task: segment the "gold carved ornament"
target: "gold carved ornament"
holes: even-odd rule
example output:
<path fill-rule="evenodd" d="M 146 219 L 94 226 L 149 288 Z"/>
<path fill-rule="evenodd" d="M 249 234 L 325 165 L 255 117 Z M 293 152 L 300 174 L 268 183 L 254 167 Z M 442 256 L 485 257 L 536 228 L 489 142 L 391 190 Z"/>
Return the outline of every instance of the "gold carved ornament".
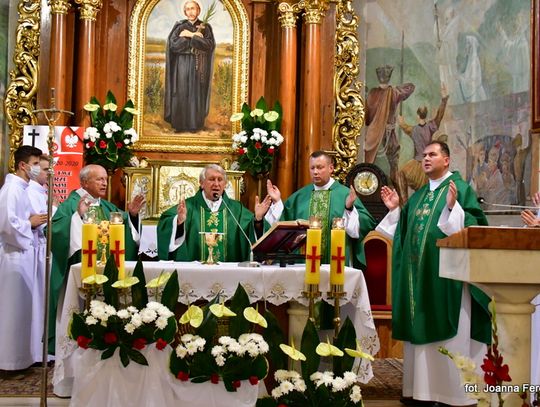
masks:
<path fill-rule="evenodd" d="M 19 17 L 16 33 L 16 42 L 13 57 L 14 67 L 9 73 L 10 83 L 7 89 L 4 104 L 9 130 L 10 156 L 9 166 L 10 170 L 14 170 L 13 153 L 22 142 L 24 125 L 32 125 L 37 123 L 37 119 L 34 113 L 38 86 L 39 69 L 38 65 L 40 32 L 40 14 L 41 8 L 39 0 L 32 2 L 21 0 L 18 6 Z"/>
<path fill-rule="evenodd" d="M 60 14 L 64 15 L 67 14 L 71 5 L 68 0 L 49 0 L 49 4 L 51 8 L 51 13 L 54 14 Z"/>
<path fill-rule="evenodd" d="M 304 8 L 305 3 L 303 0 L 298 3 L 294 4 L 290 4 L 285 2 L 279 3 L 278 8 L 278 12 L 279 16 L 278 19 L 281 25 L 281 27 L 285 29 L 290 28 L 296 28 L 296 24 L 298 17 L 299 12 Z"/>
<path fill-rule="evenodd" d="M 79 5 L 80 19 L 82 20 L 95 21 L 98 13 L 102 6 L 102 0 L 74 0 L 75 3 Z"/>
<path fill-rule="evenodd" d="M 304 8 L 304 19 L 306 24 L 322 24 L 325 14 L 329 7 L 329 0 L 306 0 Z"/>
<path fill-rule="evenodd" d="M 336 169 L 334 173 L 341 181 L 345 181 L 346 175 L 356 163 L 358 152 L 357 138 L 364 123 L 365 111 L 364 101 L 360 92 L 362 84 L 356 80 L 359 73 L 359 44 L 357 36 L 358 18 L 355 14 L 350 0 L 342 0 L 337 4 L 336 19 L 336 43 L 334 88 L 336 104 L 335 109 L 335 120 L 333 130 L 333 146 L 337 154 L 335 158 L 336 162 Z"/>

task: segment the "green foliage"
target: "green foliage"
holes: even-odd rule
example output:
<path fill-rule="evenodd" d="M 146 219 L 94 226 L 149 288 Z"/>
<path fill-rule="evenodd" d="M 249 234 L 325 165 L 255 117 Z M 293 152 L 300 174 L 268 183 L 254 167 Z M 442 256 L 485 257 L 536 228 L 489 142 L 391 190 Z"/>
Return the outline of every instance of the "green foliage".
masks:
<path fill-rule="evenodd" d="M 111 285 L 118 280 L 118 269 L 115 262 L 114 256 L 109 256 L 105 265 L 104 274 L 108 279 L 103 285 L 104 300 L 107 304 L 111 305 L 116 308 L 118 308 L 119 302 L 118 290 Z"/>
<path fill-rule="evenodd" d="M 179 292 L 178 272 L 175 269 L 171 276 L 168 280 L 166 284 L 162 294 L 161 303 L 167 307 L 171 310 L 175 309 L 178 300 Z"/>
<path fill-rule="evenodd" d="M 148 295 L 146 287 L 146 281 L 143 269 L 143 265 L 141 260 L 139 259 L 134 269 L 133 274 L 134 277 L 138 278 L 139 282 L 131 287 L 132 301 L 133 306 L 139 309 L 143 308 L 148 302 Z"/>
<path fill-rule="evenodd" d="M 342 350 L 346 348 L 352 349 L 356 349 L 356 332 L 354 326 L 348 316 L 341 328 L 334 344 L 337 347 Z M 343 357 L 333 357 L 333 368 L 334 374 L 342 376 L 345 371 L 350 371 L 352 370 L 355 358 L 345 353 Z"/>
<path fill-rule="evenodd" d="M 267 329 L 264 331 L 263 336 L 266 341 L 269 345 L 269 359 L 271 362 L 272 366 L 275 370 L 287 368 L 287 358 L 278 345 L 287 342 L 285 335 L 275 316 L 267 309 L 264 316 L 267 321 L 268 325 Z"/>
<path fill-rule="evenodd" d="M 309 379 L 312 374 L 318 370 L 320 360 L 320 356 L 316 352 L 316 348 L 320 342 L 317 330 L 312 322 L 309 318 L 304 329 L 301 342 L 301 352 L 306 356 L 306 360 L 302 362 L 302 376 L 305 382 L 309 384 Z"/>

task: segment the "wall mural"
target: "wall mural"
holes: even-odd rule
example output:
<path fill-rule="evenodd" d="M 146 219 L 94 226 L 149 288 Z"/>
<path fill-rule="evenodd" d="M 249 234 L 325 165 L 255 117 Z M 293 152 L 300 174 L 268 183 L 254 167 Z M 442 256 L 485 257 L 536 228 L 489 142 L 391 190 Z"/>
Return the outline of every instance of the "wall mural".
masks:
<path fill-rule="evenodd" d="M 367 116 L 362 139 L 366 161 L 373 162 L 382 168 L 402 191 L 416 189 L 423 181 L 423 174 L 419 166 L 420 152 L 415 150 L 413 139 L 442 139 L 449 144 L 452 155 L 452 170 L 458 170 L 488 203 L 524 204 L 530 188 L 530 91 L 530 0 L 410 0 L 397 2 L 393 0 L 359 0 L 358 5 L 362 11 L 364 24 L 358 35 L 364 44 Z"/>

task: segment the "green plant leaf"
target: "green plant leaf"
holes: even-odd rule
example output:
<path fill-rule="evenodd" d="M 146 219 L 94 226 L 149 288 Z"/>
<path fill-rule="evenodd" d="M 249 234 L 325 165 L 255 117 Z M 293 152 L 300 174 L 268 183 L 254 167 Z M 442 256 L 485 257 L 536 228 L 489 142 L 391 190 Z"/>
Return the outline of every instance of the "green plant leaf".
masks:
<path fill-rule="evenodd" d="M 354 326 L 349 317 L 347 317 L 339 332 L 334 344 L 337 347 L 342 350 L 346 348 L 355 349 L 356 347 L 356 332 Z M 336 375 L 342 376 L 344 372 L 352 370 L 355 358 L 345 353 L 343 357 L 333 357 L 333 370 Z"/>
<path fill-rule="evenodd" d="M 119 301 L 118 290 L 112 287 L 112 284 L 118 280 L 118 270 L 113 256 L 109 256 L 106 263 L 104 270 L 104 275 L 108 277 L 108 281 L 103 284 L 104 300 L 107 304 L 111 305 L 117 309 L 119 305 Z"/>
<path fill-rule="evenodd" d="M 162 330 L 156 329 L 154 333 L 155 339 L 160 338 L 170 343 L 172 342 L 176 333 L 177 329 L 177 325 L 176 320 L 174 316 L 172 316 L 168 318 L 167 322 L 167 326 Z"/>
<path fill-rule="evenodd" d="M 121 362 L 124 368 L 128 366 L 130 362 L 130 357 L 129 359 L 127 348 L 126 350 L 125 346 L 120 346 L 119 354 Z"/>
<path fill-rule="evenodd" d="M 88 338 L 92 338 L 92 336 L 83 316 L 81 314 L 73 313 L 72 316 L 72 320 L 70 326 L 70 330 L 69 335 L 71 339 L 77 340 L 78 336 L 83 336 Z"/>
<path fill-rule="evenodd" d="M 130 359 L 137 363 L 141 365 L 148 366 L 148 362 L 144 355 L 139 351 L 135 349 L 131 348 L 127 350 L 127 353 Z"/>
<path fill-rule="evenodd" d="M 211 377 L 209 376 L 204 375 L 202 376 L 197 376 L 192 378 L 191 381 L 193 383 L 203 383 L 209 381 Z"/>
<path fill-rule="evenodd" d="M 148 302 L 148 296 L 146 287 L 146 282 L 143 267 L 143 263 L 139 258 L 133 272 L 133 277 L 137 277 L 140 281 L 138 283 L 131 287 L 132 303 L 137 309 L 141 309 L 145 307 Z"/>
<path fill-rule="evenodd" d="M 263 112 L 267 112 L 268 110 L 268 106 L 266 101 L 264 97 L 262 95 L 257 102 L 255 106 L 255 108 L 263 110 Z"/>
<path fill-rule="evenodd" d="M 320 362 L 320 356 L 316 352 L 316 348 L 319 343 L 319 338 L 317 330 L 312 321 L 308 319 L 303 332 L 301 343 L 301 351 L 306 357 L 306 361 L 301 362 L 302 372 L 302 376 L 307 384 L 310 380 L 310 376 L 318 369 Z"/>
<path fill-rule="evenodd" d="M 287 356 L 280 350 L 279 344 L 283 343 L 287 343 L 284 333 L 275 316 L 267 309 L 264 315 L 265 319 L 267 320 L 268 326 L 263 333 L 263 337 L 269 345 L 269 352 L 268 354 L 270 362 L 274 370 L 283 369 L 287 369 Z"/>
<path fill-rule="evenodd" d="M 101 359 L 104 360 L 109 358 L 113 356 L 117 347 L 119 347 L 116 345 L 114 345 L 107 348 L 103 351 L 101 355 Z"/>
<path fill-rule="evenodd" d="M 239 283 L 233 296 L 230 303 L 230 309 L 237 314 L 235 317 L 230 318 L 229 333 L 230 337 L 238 338 L 242 334 L 250 331 L 251 323 L 243 317 L 243 310 L 250 305 L 249 298 L 243 286 Z"/>
<path fill-rule="evenodd" d="M 164 305 L 174 312 L 176 305 L 178 301 L 179 293 L 178 271 L 175 269 L 164 288 L 162 295 L 161 302 Z"/>

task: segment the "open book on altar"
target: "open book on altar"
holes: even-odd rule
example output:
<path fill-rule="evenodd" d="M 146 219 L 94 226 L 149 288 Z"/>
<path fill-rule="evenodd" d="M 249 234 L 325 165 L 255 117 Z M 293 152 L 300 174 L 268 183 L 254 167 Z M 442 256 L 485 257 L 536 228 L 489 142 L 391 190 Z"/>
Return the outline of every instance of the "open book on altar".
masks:
<path fill-rule="evenodd" d="M 304 259 L 305 256 L 294 252 L 304 246 L 306 241 L 307 231 L 309 224 L 308 220 L 299 219 L 291 221 L 281 221 L 277 222 L 260 238 L 252 246 L 253 253 L 256 260 L 260 262 L 270 260 L 279 261 L 281 266 L 285 266 L 285 264 L 294 264 L 294 261 Z"/>

